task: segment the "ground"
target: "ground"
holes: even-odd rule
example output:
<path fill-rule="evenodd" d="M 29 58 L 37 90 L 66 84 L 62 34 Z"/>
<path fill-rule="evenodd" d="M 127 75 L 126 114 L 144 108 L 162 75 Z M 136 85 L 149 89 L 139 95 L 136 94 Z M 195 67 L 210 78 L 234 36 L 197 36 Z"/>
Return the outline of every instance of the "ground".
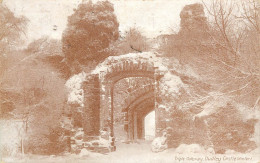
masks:
<path fill-rule="evenodd" d="M 217 162 L 224 162 L 228 163 L 232 162 L 239 163 L 244 163 L 259 162 L 260 158 L 253 157 L 249 154 L 241 154 L 235 153 L 237 154 L 216 155 L 196 153 L 187 153 L 187 151 L 183 151 L 182 147 L 181 151 L 185 152 L 185 155 L 181 154 L 179 149 L 168 149 L 162 152 L 158 153 L 153 153 L 150 148 L 151 142 L 142 142 L 130 144 L 117 143 L 117 151 L 106 154 L 93 153 L 89 153 L 85 156 L 75 155 L 77 154 L 71 154 L 60 156 L 50 156 L 28 155 L 24 157 L 26 158 L 13 160 L 7 158 L 2 160 L 4 163 L 8 162 L 21 163 L 70 163 L 129 163 L 136 163 L 134 162 L 141 163 L 177 163 L 182 162 L 180 163 L 192 162 L 196 163 L 197 162 L 208 162 L 212 163 Z M 189 150 L 191 147 L 189 145 Z"/>

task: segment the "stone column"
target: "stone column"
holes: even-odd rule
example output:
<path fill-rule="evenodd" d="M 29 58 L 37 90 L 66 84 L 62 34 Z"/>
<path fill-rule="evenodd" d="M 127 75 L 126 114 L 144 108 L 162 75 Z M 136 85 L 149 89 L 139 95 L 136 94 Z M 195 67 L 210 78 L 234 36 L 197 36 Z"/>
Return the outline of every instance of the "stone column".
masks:
<path fill-rule="evenodd" d="M 137 133 L 138 139 L 144 139 L 144 134 L 145 130 L 144 125 L 144 119 L 145 119 L 144 115 L 140 114 L 142 115 L 138 114 L 137 119 L 137 124 L 138 128 L 137 129 Z"/>
<path fill-rule="evenodd" d="M 133 139 L 133 114 L 131 110 L 129 110 L 128 113 L 128 137 L 131 142 Z"/>
<path fill-rule="evenodd" d="M 109 111 L 108 107 L 110 106 L 110 94 L 109 85 L 106 83 L 102 81 L 101 83 L 100 92 L 100 100 L 101 98 L 100 105 L 100 114 L 101 112 L 100 119 L 100 124 L 101 134 L 102 138 L 107 139 L 109 139 L 109 134 L 110 126 L 109 128 L 110 120 Z"/>
<path fill-rule="evenodd" d="M 127 109 L 124 113 L 124 130 L 126 134 L 126 142 L 130 141 L 129 140 L 129 133 L 128 135 L 129 131 L 129 127 L 128 129 L 129 125 L 128 116 L 128 111 Z"/>
<path fill-rule="evenodd" d="M 102 71 L 99 73 L 100 85 L 100 107 L 99 105 L 100 109 L 100 126 L 101 134 L 102 138 L 105 138 L 104 132 L 107 131 L 106 127 L 107 127 L 106 123 L 107 117 L 106 118 L 107 112 L 106 108 L 107 98 L 107 92 L 106 94 L 107 90 L 106 83 L 104 81 L 104 77 L 105 73 L 106 72 Z"/>
<path fill-rule="evenodd" d="M 110 144 L 110 151 L 115 151 L 115 140 L 114 136 L 113 119 L 113 108 L 114 110 L 113 103 L 113 85 L 112 81 L 108 80 L 105 80 L 101 81 L 101 96 L 100 94 L 101 100 L 100 104 L 101 114 L 101 126 L 102 134 L 101 136 L 106 139 L 109 140 Z"/>
<path fill-rule="evenodd" d="M 84 102 L 83 119 L 84 139 L 87 141 L 94 139 L 98 137 L 100 133 L 99 131 L 100 123 L 100 110 L 99 106 L 100 102 L 100 96 L 99 79 L 97 75 L 92 75 L 84 84 L 83 82 L 84 96 L 85 100 Z"/>
<path fill-rule="evenodd" d="M 104 76 L 101 75 L 100 77 L 101 81 L 100 94 L 101 101 L 100 101 L 101 117 L 101 122 L 100 127 L 102 132 L 101 137 L 105 139 L 109 140 L 110 144 L 110 151 L 115 151 L 116 147 L 115 146 L 114 129 L 113 122 L 113 109 L 114 111 L 113 102 L 113 85 L 112 81 L 108 80 L 105 79 Z"/>
<path fill-rule="evenodd" d="M 141 120 L 142 127 L 141 136 L 142 139 L 145 139 L 145 118 L 144 116 Z"/>
<path fill-rule="evenodd" d="M 161 129 L 159 124 L 160 120 L 159 104 L 158 102 L 159 86 L 158 71 L 158 67 L 154 67 L 154 102 L 155 118 L 155 135 L 156 137 L 160 136 L 160 133 Z"/>
<path fill-rule="evenodd" d="M 109 83 L 110 87 L 109 92 L 109 96 L 108 107 L 110 118 L 110 133 L 109 137 L 110 135 L 109 141 L 110 139 L 110 149 L 111 151 L 115 151 L 116 149 L 115 143 L 114 130 L 114 92 L 113 94 L 114 90 L 114 86 L 112 82 L 110 80 Z"/>
<path fill-rule="evenodd" d="M 134 140 L 136 141 L 138 137 L 137 131 L 138 133 L 138 128 L 136 127 L 140 127 L 136 125 L 138 125 L 137 120 L 137 114 L 135 110 L 133 116 L 134 114 L 134 127 L 133 125 L 134 129 Z"/>
<path fill-rule="evenodd" d="M 160 98 L 160 93 L 159 82 L 160 78 L 164 75 L 158 69 L 158 67 L 155 67 L 154 79 L 155 83 L 155 87 L 154 91 L 155 95 L 154 94 L 155 100 L 155 124 L 156 122 L 155 129 L 156 131 L 155 136 L 157 137 L 162 135 L 162 130 L 166 128 L 165 113 L 164 113 L 165 111 L 160 109 L 159 106 L 162 101 L 161 96 Z"/>

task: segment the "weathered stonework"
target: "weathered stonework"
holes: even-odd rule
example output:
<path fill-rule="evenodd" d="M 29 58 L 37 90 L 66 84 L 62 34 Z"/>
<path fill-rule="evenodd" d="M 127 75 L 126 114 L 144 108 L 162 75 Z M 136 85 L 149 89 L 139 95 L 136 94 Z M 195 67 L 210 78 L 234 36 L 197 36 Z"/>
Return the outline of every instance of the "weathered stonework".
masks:
<path fill-rule="evenodd" d="M 100 92 L 99 85 L 99 80 L 98 75 L 93 75 L 92 77 L 91 75 L 87 81 L 88 82 L 83 83 L 84 95 L 85 100 L 84 104 L 85 108 L 83 112 L 84 112 L 83 122 L 83 126 L 86 140 L 91 140 L 95 138 L 95 137 L 99 135 L 99 129 L 100 121 L 98 120 L 100 115 L 99 109 L 100 99 L 100 95 L 99 97 Z"/>
<path fill-rule="evenodd" d="M 114 93 L 114 86 L 119 80 L 130 77 L 144 77 L 149 78 L 154 82 L 151 84 L 145 85 L 140 89 L 133 91 L 130 95 L 124 102 L 126 107 L 122 109 L 124 117 L 124 128 L 127 135 L 127 140 L 132 141 L 144 138 L 144 119 L 146 115 L 154 109 L 156 114 L 156 135 L 160 135 L 161 128 L 165 128 L 165 124 L 159 124 L 163 122 L 161 112 L 157 107 L 156 101 L 158 82 L 162 74 L 158 72 L 158 68 L 154 66 L 154 63 L 149 60 L 136 61 L 128 60 L 119 61 L 107 67 L 106 71 L 100 71 L 97 73 L 90 75 L 87 80 L 83 83 L 84 95 L 85 100 L 84 105 L 83 125 L 84 131 L 84 141 L 92 141 L 100 137 L 109 141 L 109 151 L 116 151 L 114 131 Z"/>

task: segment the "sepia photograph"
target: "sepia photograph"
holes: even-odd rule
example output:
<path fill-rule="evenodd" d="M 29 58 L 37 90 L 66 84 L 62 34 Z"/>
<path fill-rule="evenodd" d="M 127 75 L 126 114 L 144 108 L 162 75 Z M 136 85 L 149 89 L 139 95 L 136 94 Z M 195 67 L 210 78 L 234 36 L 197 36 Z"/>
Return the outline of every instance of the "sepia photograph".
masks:
<path fill-rule="evenodd" d="M 0 163 L 260 163 L 260 0 L 255 0 L 0 0 Z"/>

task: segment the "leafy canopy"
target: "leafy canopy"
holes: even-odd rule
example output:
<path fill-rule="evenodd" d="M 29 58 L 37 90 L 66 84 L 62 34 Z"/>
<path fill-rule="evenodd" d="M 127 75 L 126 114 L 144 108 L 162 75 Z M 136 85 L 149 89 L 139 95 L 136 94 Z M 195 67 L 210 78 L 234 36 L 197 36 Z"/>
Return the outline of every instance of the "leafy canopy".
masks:
<path fill-rule="evenodd" d="M 68 62 L 72 62 L 76 61 L 83 65 L 88 63 L 88 61 L 99 61 L 103 59 L 109 55 L 109 49 L 110 44 L 118 39 L 119 33 L 118 29 L 119 25 L 117 19 L 115 15 L 113 6 L 110 2 L 106 1 L 94 3 L 90 2 L 80 4 L 73 14 L 68 18 L 68 25 L 66 29 L 63 34 L 62 40 L 63 46 L 63 51 Z"/>

